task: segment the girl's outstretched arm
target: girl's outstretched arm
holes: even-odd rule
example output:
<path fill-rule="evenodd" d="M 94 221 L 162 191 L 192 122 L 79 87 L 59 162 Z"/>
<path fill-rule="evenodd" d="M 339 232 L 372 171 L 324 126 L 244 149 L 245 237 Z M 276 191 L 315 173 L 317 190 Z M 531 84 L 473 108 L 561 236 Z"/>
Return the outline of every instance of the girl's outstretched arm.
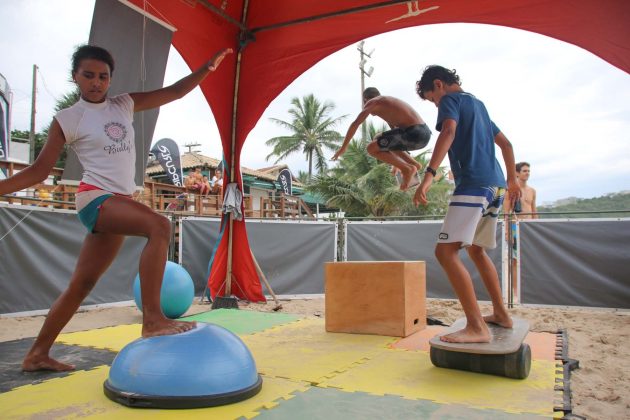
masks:
<path fill-rule="evenodd" d="M 152 91 L 146 92 L 136 92 L 130 94 L 134 102 L 134 111 L 136 112 L 156 108 L 165 104 L 181 98 L 191 91 L 201 83 L 209 73 L 215 71 L 226 56 L 234 51 L 230 48 L 226 48 L 215 54 L 210 60 L 195 71 L 172 85 Z"/>
<path fill-rule="evenodd" d="M 58 122 L 54 118 L 50 127 L 47 140 L 42 150 L 33 164 L 20 172 L 5 180 L 0 181 L 0 195 L 7 194 L 18 191 L 44 181 L 49 176 L 50 172 L 57 160 L 65 144 L 65 137 Z"/>

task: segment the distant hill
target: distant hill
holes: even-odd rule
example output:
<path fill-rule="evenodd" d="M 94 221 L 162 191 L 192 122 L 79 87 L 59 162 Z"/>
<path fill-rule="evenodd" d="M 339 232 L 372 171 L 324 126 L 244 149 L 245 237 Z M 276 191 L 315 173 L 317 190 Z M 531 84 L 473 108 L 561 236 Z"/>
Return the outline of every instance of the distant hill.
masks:
<path fill-rule="evenodd" d="M 541 218 L 550 218 L 603 217 L 630 217 L 630 191 L 622 191 L 617 193 L 612 193 L 599 197 L 587 199 L 583 199 L 572 197 L 559 200 L 551 205 L 538 206 L 536 210 L 540 213 L 554 213 L 552 214 L 541 215 Z M 606 212 L 608 213 L 576 214 L 566 214 L 573 212 Z M 620 211 L 610 213 L 610 211 Z"/>

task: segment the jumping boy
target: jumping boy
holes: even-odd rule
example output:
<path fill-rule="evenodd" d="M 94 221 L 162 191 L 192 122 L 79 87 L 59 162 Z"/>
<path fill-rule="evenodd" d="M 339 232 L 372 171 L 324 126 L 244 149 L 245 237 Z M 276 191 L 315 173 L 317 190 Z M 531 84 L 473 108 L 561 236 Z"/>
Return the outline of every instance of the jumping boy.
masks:
<path fill-rule="evenodd" d="M 379 160 L 390 164 L 402 174 L 401 190 L 405 190 L 411 187 L 413 178 L 421 168 L 420 164 L 406 152 L 421 149 L 427 145 L 431 135 L 431 131 L 416 111 L 407 103 L 399 99 L 389 96 L 382 96 L 377 88 L 369 87 L 363 91 L 363 99 L 364 107 L 350 126 L 341 147 L 331 159 L 336 161 L 345 151 L 347 146 L 359 127 L 369 115 L 375 115 L 383 119 L 391 129 L 376 135 L 372 142 L 367 146 L 367 153 Z"/>
<path fill-rule="evenodd" d="M 455 186 L 438 240 L 435 251 L 436 257 L 447 275 L 458 297 L 467 318 L 467 326 L 463 329 L 441 337 L 442 342 L 489 342 L 491 338 L 486 322 L 496 323 L 506 328 L 512 328 L 512 321 L 503 303 L 497 270 L 484 250 L 496 247 L 496 234 L 497 216 L 501 207 L 506 184 L 503 173 L 495 156 L 495 143 L 500 148 L 508 173 L 507 183 L 509 199 L 513 202 L 520 197 L 520 189 L 516 180 L 515 160 L 511 143 L 491 120 L 483 103 L 471 94 L 462 90 L 459 77 L 455 71 L 436 65 L 425 68 L 421 78 L 416 84 L 416 92 L 423 99 L 431 101 L 438 109 L 436 128 L 440 133 L 431 159 L 421 183 L 414 196 L 414 205 L 429 203 L 426 194 L 430 188 L 439 166 L 448 152 L 451 169 L 454 175 Z M 464 246 L 476 267 L 492 300 L 493 313 L 484 317 L 480 311 L 470 275 L 459 257 L 459 250 Z"/>

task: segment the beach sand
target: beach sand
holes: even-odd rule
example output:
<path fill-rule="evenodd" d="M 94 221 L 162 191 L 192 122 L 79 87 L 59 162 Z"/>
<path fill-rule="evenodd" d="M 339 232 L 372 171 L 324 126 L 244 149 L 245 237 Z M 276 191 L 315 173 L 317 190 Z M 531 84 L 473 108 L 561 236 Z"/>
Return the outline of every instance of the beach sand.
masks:
<path fill-rule="evenodd" d="M 569 357 L 579 361 L 580 369 L 574 370 L 571 377 L 571 387 L 573 398 L 573 413 L 591 419 L 630 419 L 630 333 L 630 311 L 594 310 L 566 308 L 517 307 L 511 310 L 512 314 L 529 320 L 532 331 L 545 332 L 555 332 L 560 329 L 567 329 L 569 338 Z M 123 324 L 141 323 L 141 314 L 135 306 L 92 309 L 77 313 L 63 332 L 70 332 Z M 36 336 L 43 322 L 44 316 L 0 318 L 0 342 Z M 323 318 L 325 314 L 324 298 L 315 299 L 283 300 L 281 312 Z M 449 324 L 463 315 L 458 301 L 427 299 L 427 315 Z M 275 305 L 271 300 L 268 304 L 249 304 L 241 302 L 239 306 L 242 310 L 272 311 Z M 210 310 L 209 304 L 193 304 L 187 315 Z M 482 305 L 482 310 L 488 311 L 489 305 Z"/>

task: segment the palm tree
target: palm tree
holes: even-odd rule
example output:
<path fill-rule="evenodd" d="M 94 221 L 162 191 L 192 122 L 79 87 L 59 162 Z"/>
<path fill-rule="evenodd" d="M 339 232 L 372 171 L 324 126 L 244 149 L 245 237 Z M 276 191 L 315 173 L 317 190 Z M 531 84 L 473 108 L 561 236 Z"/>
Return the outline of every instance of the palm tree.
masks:
<path fill-rule="evenodd" d="M 347 116 L 346 115 L 335 118 L 328 116 L 335 107 L 334 103 L 330 102 L 321 103 L 312 93 L 300 99 L 296 97 L 291 100 L 292 107 L 288 109 L 293 121 L 288 122 L 273 118 L 270 120 L 290 130 L 292 134 L 285 136 L 275 137 L 266 141 L 266 145 L 273 146 L 273 151 L 266 157 L 267 161 L 273 156 L 277 157 L 275 163 L 296 152 L 302 151 L 305 155 L 308 162 L 308 178 L 312 178 L 313 168 L 313 160 L 319 174 L 327 169 L 327 163 L 324 150 L 332 151 L 337 150 L 343 136 L 332 128 Z"/>
<path fill-rule="evenodd" d="M 80 91 L 77 87 L 71 91 L 65 94 L 59 99 L 57 101 L 54 108 L 56 112 L 60 111 L 73 105 L 80 99 Z"/>
<path fill-rule="evenodd" d="M 298 172 L 297 178 L 296 176 L 297 181 L 305 185 L 309 183 L 310 181 L 309 175 L 307 172 L 300 170 Z"/>

